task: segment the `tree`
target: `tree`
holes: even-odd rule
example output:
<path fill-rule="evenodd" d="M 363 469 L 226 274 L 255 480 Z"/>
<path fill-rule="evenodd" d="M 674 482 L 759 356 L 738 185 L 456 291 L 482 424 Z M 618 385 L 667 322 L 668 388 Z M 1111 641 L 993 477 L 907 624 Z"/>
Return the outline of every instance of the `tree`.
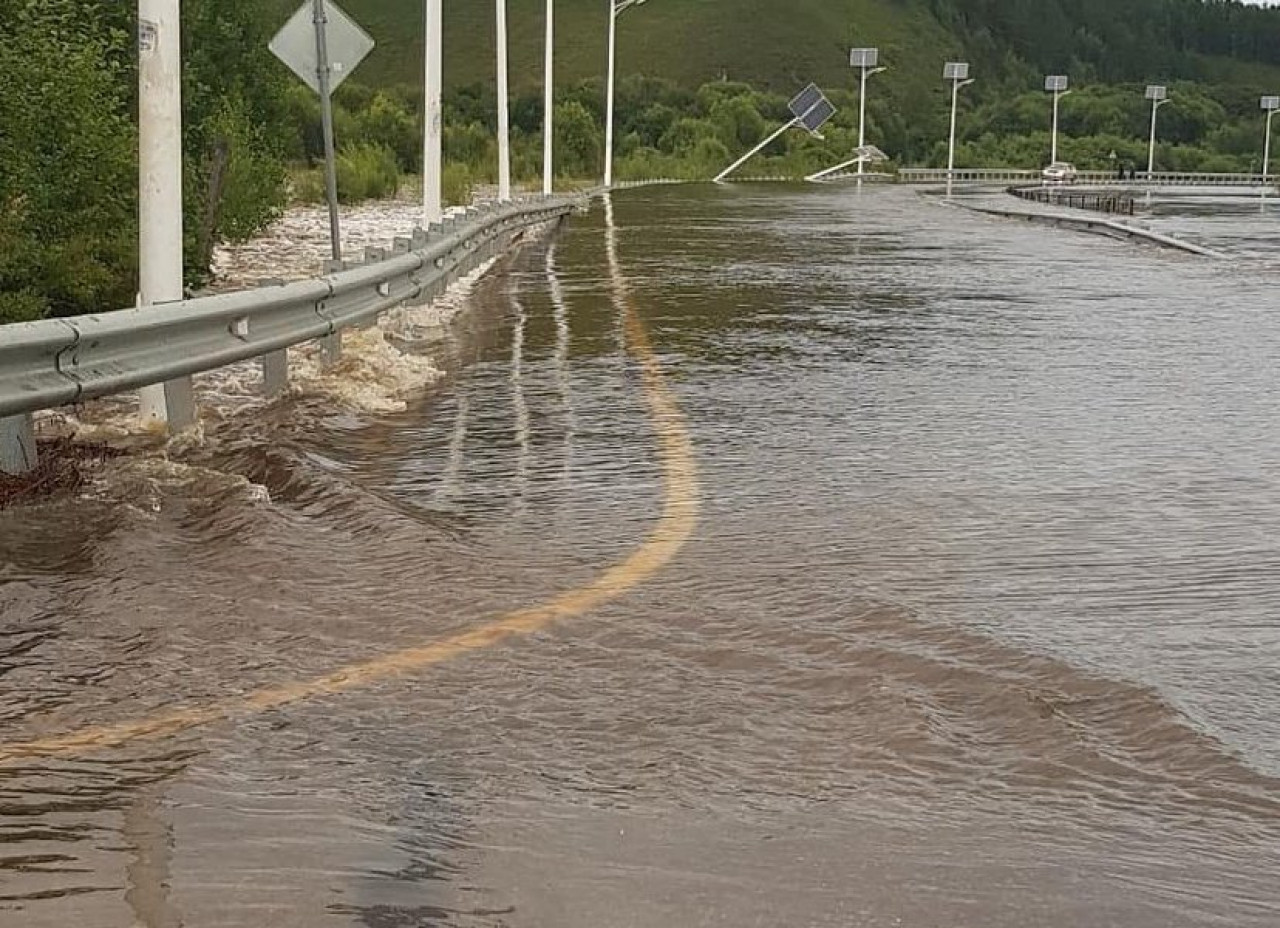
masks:
<path fill-rule="evenodd" d="M 127 114 L 127 96 L 120 85 L 127 34 L 108 27 L 96 4 L 83 5 L 69 0 L 0 0 L 0 73 L 6 76 L 0 84 L 0 322 L 115 308 L 129 303 L 134 289 L 135 131 Z"/>

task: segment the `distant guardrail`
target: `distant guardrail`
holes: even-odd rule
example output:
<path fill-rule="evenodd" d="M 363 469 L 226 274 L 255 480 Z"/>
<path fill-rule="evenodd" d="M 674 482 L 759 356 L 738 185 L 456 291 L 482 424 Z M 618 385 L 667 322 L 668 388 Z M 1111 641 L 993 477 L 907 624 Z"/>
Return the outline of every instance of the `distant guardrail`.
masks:
<path fill-rule="evenodd" d="M 1104 217 L 1073 216 L 1069 214 L 1007 209 L 1001 207 L 968 203 L 961 199 L 944 201 L 949 205 L 976 213 L 1110 237 L 1123 240 L 1143 242 L 1204 257 L 1221 258 L 1226 257 L 1222 253 L 1198 244 L 1136 225 Z"/>
<path fill-rule="evenodd" d="M 1135 215 L 1135 200 L 1131 194 L 1105 189 L 1096 190 L 1076 189 L 1065 186 L 1053 186 L 1037 185 L 1023 186 L 1016 185 L 1005 188 L 1008 194 L 1030 202 L 1117 215 Z"/>
<path fill-rule="evenodd" d="M 539 198 L 527 201 L 488 206 L 395 240 L 391 249 L 366 249 L 364 263 L 354 267 L 333 267 L 329 276 L 101 314 L 0 325 L 0 472 L 21 473 L 37 464 L 31 413 L 171 381 L 255 358 L 262 359 L 266 392 L 282 391 L 287 381 L 286 349 L 315 339 L 330 339 L 333 346 L 344 329 L 367 323 L 396 306 L 433 299 L 453 281 L 504 250 L 524 229 L 561 218 L 573 210 L 577 201 L 564 198 Z"/>
<path fill-rule="evenodd" d="M 1131 180 L 1120 180 L 1115 171 L 1082 171 L 1077 174 L 1076 184 L 1095 184 L 1151 186 L 1258 187 L 1273 185 L 1276 179 L 1273 175 L 1265 180 L 1261 174 L 1228 173 L 1167 172 L 1141 173 Z M 1041 179 L 1041 172 L 1034 170 L 1010 169 L 955 169 L 952 178 L 955 183 L 971 183 L 1006 184 L 1015 182 L 1038 183 Z M 903 168 L 898 173 L 898 182 L 912 184 L 946 184 L 949 172 L 944 168 Z"/>

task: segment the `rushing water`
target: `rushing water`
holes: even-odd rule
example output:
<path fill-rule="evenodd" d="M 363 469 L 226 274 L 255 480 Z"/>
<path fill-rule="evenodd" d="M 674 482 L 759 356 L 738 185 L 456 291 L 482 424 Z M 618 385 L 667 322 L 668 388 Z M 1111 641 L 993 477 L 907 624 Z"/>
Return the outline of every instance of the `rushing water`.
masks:
<path fill-rule="evenodd" d="M 770 926 L 1272 926 L 1280 923 L 1280 336 L 1276 213 L 1168 203 L 1152 221 L 1240 256 L 1217 262 L 976 216 L 901 189 L 662 188 L 618 197 L 613 266 L 599 206 L 482 283 L 435 355 L 449 375 L 398 413 L 358 414 L 306 396 L 221 422 L 172 462 L 110 462 L 87 493 L 0 514 L 0 750 L 190 708 L 191 721 L 112 744 L 13 752 L 0 765 L 0 925 L 9 926 Z M 596 579 L 646 542 L 671 491 L 670 448 L 634 347 L 639 319 L 647 330 L 693 441 L 700 508 L 691 540 L 640 586 L 526 636 L 482 641 L 465 632 Z M 292 701 L 253 697 L 360 662 L 457 639 L 481 644 Z"/>

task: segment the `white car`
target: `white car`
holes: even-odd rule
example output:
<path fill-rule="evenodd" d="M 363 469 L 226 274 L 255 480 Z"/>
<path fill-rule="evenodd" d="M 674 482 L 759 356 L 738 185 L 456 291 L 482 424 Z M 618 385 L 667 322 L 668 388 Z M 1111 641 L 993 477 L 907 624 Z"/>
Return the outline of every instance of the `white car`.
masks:
<path fill-rule="evenodd" d="M 1053 162 L 1041 171 L 1044 184 L 1073 184 L 1077 177 L 1077 171 L 1073 164 L 1065 162 Z"/>

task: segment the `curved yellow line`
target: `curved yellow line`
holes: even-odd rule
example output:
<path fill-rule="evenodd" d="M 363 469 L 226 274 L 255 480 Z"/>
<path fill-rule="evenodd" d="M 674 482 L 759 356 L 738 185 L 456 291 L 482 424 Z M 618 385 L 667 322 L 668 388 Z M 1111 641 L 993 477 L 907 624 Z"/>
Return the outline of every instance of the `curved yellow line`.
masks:
<path fill-rule="evenodd" d="M 43 739 L 0 746 L 0 763 L 26 757 L 66 755 L 114 747 L 134 740 L 161 737 L 222 720 L 253 714 L 310 698 L 336 694 L 391 677 L 414 672 L 499 643 L 510 637 L 537 632 L 559 621 L 577 617 L 632 590 L 656 574 L 676 556 L 695 530 L 699 505 L 697 469 L 687 425 L 645 329 L 620 278 L 610 223 L 610 270 L 614 273 L 614 297 L 622 304 L 629 350 L 641 366 L 643 390 L 658 443 L 663 474 L 664 500 L 661 516 L 643 543 L 628 558 L 604 571 L 591 583 L 563 593 L 543 604 L 515 611 L 482 626 L 439 641 L 353 664 L 316 678 L 268 687 L 234 699 L 221 700 L 202 706 L 182 708 L 131 721 L 93 726 Z"/>

